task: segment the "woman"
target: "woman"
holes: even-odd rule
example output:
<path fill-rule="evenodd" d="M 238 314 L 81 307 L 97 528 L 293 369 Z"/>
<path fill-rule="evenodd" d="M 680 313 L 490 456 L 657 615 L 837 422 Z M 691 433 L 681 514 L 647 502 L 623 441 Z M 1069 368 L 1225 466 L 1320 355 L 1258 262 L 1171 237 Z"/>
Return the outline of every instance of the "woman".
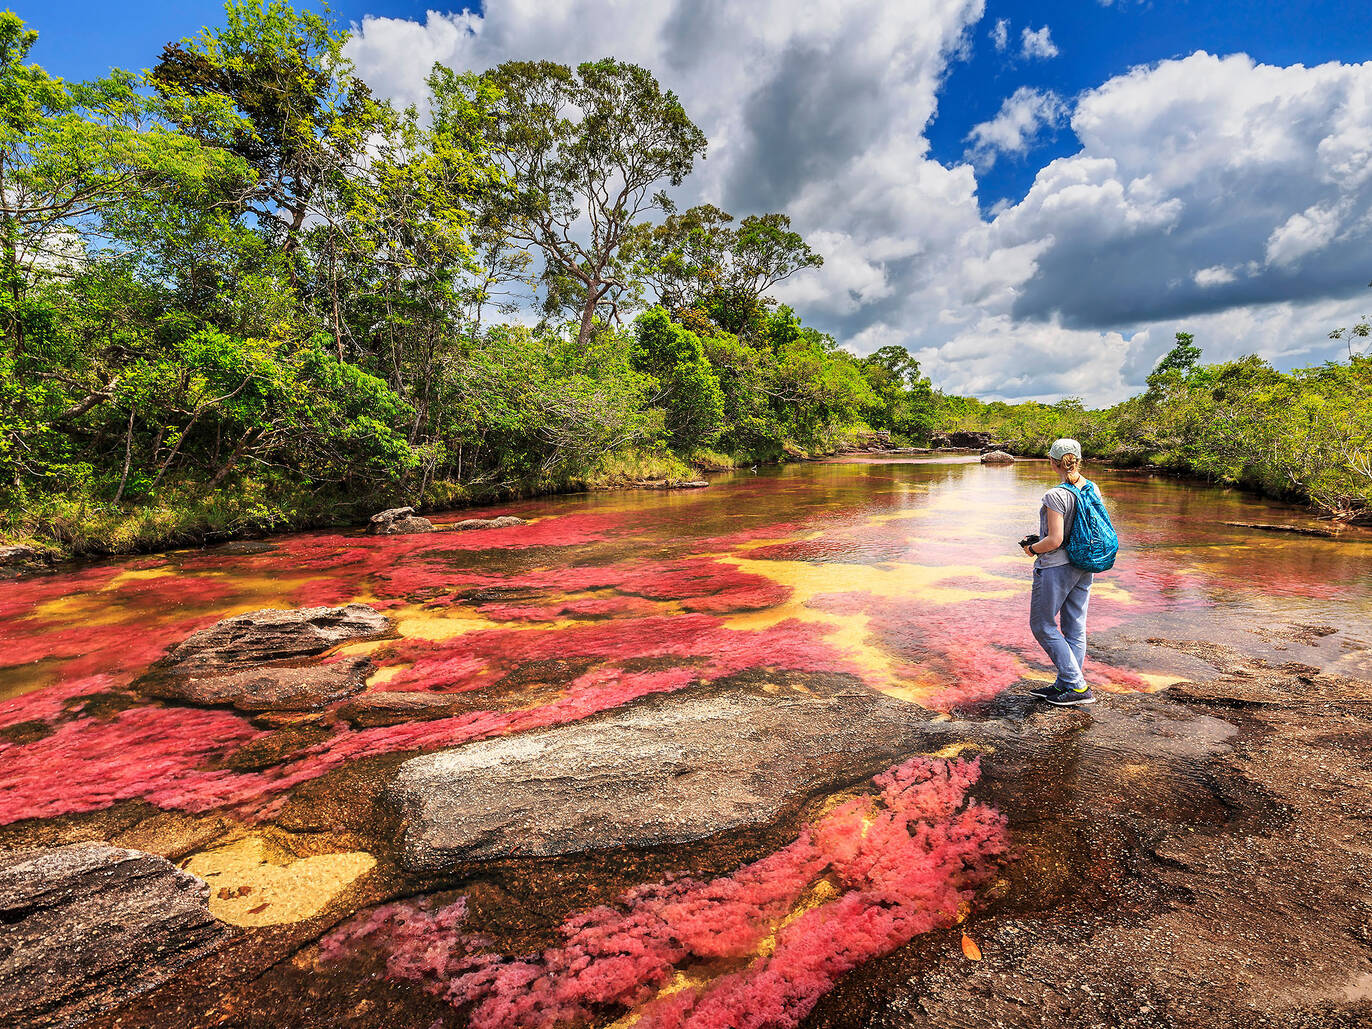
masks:
<path fill-rule="evenodd" d="M 1085 656 L 1085 625 L 1093 573 L 1079 569 L 1070 563 L 1063 543 L 1070 534 L 1076 510 L 1076 495 L 1062 484 L 1046 492 L 1041 503 L 1039 539 L 1022 547 L 1035 561 L 1030 609 L 1030 624 L 1033 634 L 1058 671 L 1055 683 L 1031 691 L 1031 695 L 1058 706 L 1090 705 L 1096 701 L 1082 673 Z M 1048 454 L 1056 477 L 1079 488 L 1088 482 L 1079 472 L 1083 454 L 1077 440 L 1063 438 L 1054 442 Z"/>

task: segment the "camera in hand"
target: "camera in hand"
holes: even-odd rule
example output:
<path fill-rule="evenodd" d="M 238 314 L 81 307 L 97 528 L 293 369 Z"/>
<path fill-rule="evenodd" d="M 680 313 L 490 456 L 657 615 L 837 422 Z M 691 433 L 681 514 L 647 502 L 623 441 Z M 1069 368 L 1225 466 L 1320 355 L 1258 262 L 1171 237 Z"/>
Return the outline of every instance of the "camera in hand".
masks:
<path fill-rule="evenodd" d="M 1019 541 L 1019 546 L 1022 548 L 1030 546 L 1039 541 L 1042 537 L 1038 534 L 1030 534 Z"/>

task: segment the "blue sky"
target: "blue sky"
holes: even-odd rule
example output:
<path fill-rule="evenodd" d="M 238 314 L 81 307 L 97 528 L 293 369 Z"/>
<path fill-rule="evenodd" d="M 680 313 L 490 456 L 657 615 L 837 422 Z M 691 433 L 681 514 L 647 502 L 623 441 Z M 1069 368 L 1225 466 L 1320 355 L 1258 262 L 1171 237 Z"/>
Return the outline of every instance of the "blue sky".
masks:
<path fill-rule="evenodd" d="M 943 388 L 1006 400 L 1076 395 L 1101 403 L 1136 392 L 1177 331 L 1193 332 L 1209 361 L 1255 353 L 1286 369 L 1338 356 L 1326 333 L 1372 309 L 1372 43 L 1367 32 L 1367 2 L 1264 3 L 1257 0 L 1078 0 L 1053 6 L 1012 0 L 619 0 L 488 0 L 466 12 L 436 5 L 339 0 L 332 13 L 360 30 L 347 49 L 361 74 L 382 96 L 423 103 L 423 78 L 434 61 L 478 71 L 510 58 L 577 62 L 611 55 L 647 66 L 677 94 L 711 141 L 710 154 L 677 192 L 678 205 L 712 202 L 738 214 L 783 210 L 825 257 L 824 268 L 799 274 L 778 291 L 804 317 L 859 354 L 896 342 L 908 347 Z M 42 34 L 33 58 L 68 79 L 152 66 L 162 45 L 220 20 L 221 6 L 201 0 L 115 5 L 78 0 L 19 0 L 14 9 Z"/>
<path fill-rule="evenodd" d="M 1087 0 L 1048 5 L 1020 0 L 988 0 L 981 23 L 971 30 L 966 58 L 951 61 L 936 113 L 927 133 L 933 156 L 948 165 L 963 160 L 971 127 L 994 117 L 1005 98 L 1022 86 L 1070 97 L 1134 66 L 1204 50 L 1219 54 L 1244 52 L 1264 63 L 1309 65 L 1331 60 L 1360 61 L 1372 56 L 1367 34 L 1369 8 L 1348 0 L 1318 0 L 1284 4 L 1261 0 L 1115 0 L 1108 4 Z M 192 34 L 222 18 L 222 3 L 211 0 L 165 0 L 119 5 L 89 0 L 20 0 L 11 7 L 41 33 L 34 57 L 52 73 L 75 79 L 99 75 L 112 66 L 138 69 L 152 65 L 163 43 Z M 982 207 L 1022 197 L 1043 163 L 1078 149 L 1074 135 L 1067 126 L 1044 134 L 1030 151 L 998 162 L 978 175 Z M 408 3 L 403 0 L 339 0 L 329 6 L 339 23 L 361 23 L 364 17 L 422 19 L 427 11 L 481 10 L 481 4 Z M 1047 26 L 1057 57 L 1024 56 L 1023 30 L 1038 31 Z M 999 52 L 990 37 L 995 24 L 1006 20 L 1008 47 Z"/>
<path fill-rule="evenodd" d="M 969 60 L 953 62 L 940 97 L 938 113 L 928 133 L 934 156 L 946 163 L 960 160 L 966 148 L 966 137 L 972 126 L 995 116 L 1004 98 L 1021 86 L 1052 90 L 1068 98 L 1132 67 L 1203 50 L 1222 55 L 1243 52 L 1263 63 L 1312 65 L 1334 60 L 1360 63 L 1372 57 L 1372 39 L 1368 33 L 1372 5 L 1354 0 L 1309 0 L 1293 4 L 1263 0 L 1118 0 L 1106 6 L 1094 0 L 1047 4 L 1015 0 L 988 0 L 982 22 L 974 29 Z M 1050 159 L 1075 152 L 1078 143 L 1068 128 L 1019 158 L 999 161 L 979 178 L 983 205 L 1024 196 L 1038 169 Z M 1038 30 L 1047 25 L 1058 57 L 1022 57 L 1023 29 Z M 988 36 L 1001 18 L 1008 21 L 1009 47 L 1000 53 Z"/>

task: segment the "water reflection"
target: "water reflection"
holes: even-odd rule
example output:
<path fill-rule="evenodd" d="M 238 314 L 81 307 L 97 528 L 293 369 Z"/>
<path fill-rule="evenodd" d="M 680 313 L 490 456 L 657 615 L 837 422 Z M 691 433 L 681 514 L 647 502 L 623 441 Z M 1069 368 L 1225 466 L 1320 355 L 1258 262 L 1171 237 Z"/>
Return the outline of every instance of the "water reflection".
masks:
<path fill-rule="evenodd" d="M 857 459 L 720 477 L 709 490 L 554 498 L 504 508 L 532 523 L 506 529 L 376 538 L 340 531 L 290 535 L 260 546 L 188 551 L 78 567 L 0 587 L 0 846 L 99 837 L 174 857 L 213 884 L 212 911 L 240 927 L 279 927 L 321 920 L 317 936 L 360 908 L 435 889 L 396 868 L 394 832 L 377 799 L 399 764 L 416 752 L 576 721 L 641 698 L 749 675 L 792 682 L 856 677 L 923 717 L 1024 718 L 1033 708 L 1022 692 L 1053 674 L 1027 627 L 1030 566 L 1014 542 L 1034 526 L 1047 466 Z M 575 865 L 502 872 L 442 895 L 365 910 L 308 962 L 278 966 L 278 979 L 306 971 L 330 985 L 289 981 L 284 996 L 388 1005 L 358 1024 L 411 1020 L 438 994 L 491 1013 L 534 996 L 528 1025 L 552 1011 L 646 1026 L 743 1008 L 790 993 L 810 1004 L 833 983 L 804 964 L 837 940 L 846 955 L 835 969 L 884 953 L 930 927 L 959 921 L 974 883 L 943 874 L 943 822 L 977 812 L 980 883 L 1003 853 L 999 816 L 955 791 L 935 804 L 957 748 L 918 765 L 920 781 L 847 792 L 797 825 L 768 828 L 759 841 L 650 856 L 609 855 L 590 873 Z M 1218 491 L 1117 473 L 1096 473 L 1124 544 L 1117 565 L 1094 586 L 1087 675 L 1098 690 L 1139 691 L 1266 657 L 1366 675 L 1372 646 L 1372 543 L 1253 532 L 1223 522 L 1298 519 L 1299 513 Z M 171 704 L 144 696 L 132 684 L 168 647 L 221 618 L 258 608 L 340 604 L 367 602 L 392 619 L 391 635 L 339 648 L 376 662 L 365 692 L 316 711 L 259 713 Z M 989 765 L 992 788 L 1014 775 L 1021 809 L 1009 811 L 1036 881 L 1012 871 L 1017 892 L 1052 891 L 1074 862 L 1060 809 L 1088 797 L 1112 807 L 1139 802 L 1141 781 L 1181 796 L 1200 795 L 1181 777 L 1210 740 L 1204 719 L 1158 731 L 1167 743 L 1135 756 L 1136 722 L 1115 721 L 1107 697 L 1087 743 L 1070 731 L 1045 751 Z M 652 974 L 618 968 L 603 996 L 572 972 L 586 943 L 601 962 L 634 953 Z M 900 890 L 938 900 L 907 912 L 876 900 L 887 878 L 925 868 Z M 412 963 L 426 950 L 430 923 L 452 940 L 443 969 Z M 396 1001 L 377 986 L 376 962 L 421 993 Z M 550 991 L 533 996 L 521 986 L 521 976 L 547 977 Z M 736 933 L 733 951 L 711 950 L 724 922 Z M 879 937 L 860 937 L 876 915 L 894 920 Z M 678 926 L 692 925 L 700 943 L 681 949 Z M 606 932 L 629 950 L 590 945 Z M 1205 642 L 1159 647 L 1156 638 Z"/>
<path fill-rule="evenodd" d="M 1034 521 L 1046 466 L 852 460 L 724 478 L 708 490 L 677 494 L 620 493 L 544 500 L 508 508 L 534 524 L 507 529 L 383 538 L 324 532 L 281 537 L 266 552 L 189 551 L 92 566 L 4 586 L 0 716 L 0 820 L 96 809 L 135 797 L 187 812 L 234 804 L 252 817 L 266 817 L 279 795 L 362 756 L 426 749 L 568 721 L 633 700 L 756 668 L 860 676 L 874 688 L 934 710 L 970 711 L 1004 691 L 1052 676 L 1026 626 L 1029 565 L 1013 543 Z M 1152 690 L 1196 670 L 1194 660 L 1143 643 L 1157 636 L 1205 637 L 1254 655 L 1296 649 L 1301 662 L 1346 667 L 1366 660 L 1371 545 L 1226 528 L 1224 521 L 1273 520 L 1284 514 L 1241 496 L 1108 472 L 1098 474 L 1124 543 L 1118 564 L 1094 588 L 1088 677 L 1099 690 Z M 281 725 L 222 710 L 169 709 L 122 692 L 166 647 L 219 618 L 260 607 L 335 604 L 356 600 L 373 604 L 394 619 L 396 638 L 345 647 L 379 664 L 368 691 L 449 695 L 428 720 L 376 726 L 335 710 L 307 718 L 317 732 L 262 739 Z M 1340 631 L 1295 643 L 1270 627 L 1324 623 Z M 276 756 L 275 764 L 234 762 L 229 755 L 246 745 Z"/>

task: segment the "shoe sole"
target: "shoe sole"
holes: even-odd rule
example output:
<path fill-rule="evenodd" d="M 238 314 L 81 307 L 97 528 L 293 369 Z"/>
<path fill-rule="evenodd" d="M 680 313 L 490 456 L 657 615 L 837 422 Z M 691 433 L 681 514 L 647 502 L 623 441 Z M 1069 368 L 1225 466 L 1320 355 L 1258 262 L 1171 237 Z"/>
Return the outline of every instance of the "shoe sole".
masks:
<path fill-rule="evenodd" d="M 1097 701 L 1095 697 L 1072 699 L 1061 699 L 1043 698 L 1049 703 L 1055 706 L 1083 706 L 1093 704 Z"/>

